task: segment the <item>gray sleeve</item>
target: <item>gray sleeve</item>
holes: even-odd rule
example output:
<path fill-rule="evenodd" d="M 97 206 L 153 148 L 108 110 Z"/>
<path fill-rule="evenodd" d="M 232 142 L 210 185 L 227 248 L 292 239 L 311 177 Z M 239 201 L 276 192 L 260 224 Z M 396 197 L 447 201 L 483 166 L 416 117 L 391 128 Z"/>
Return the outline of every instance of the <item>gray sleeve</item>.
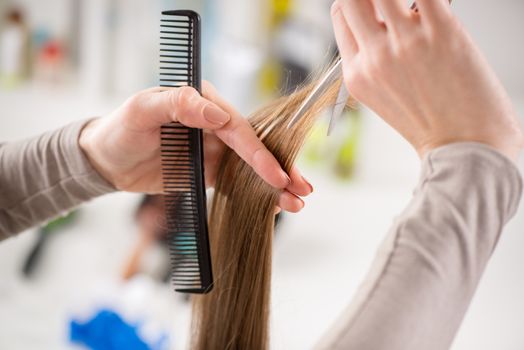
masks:
<path fill-rule="evenodd" d="M 505 224 L 515 214 L 522 193 L 522 181 L 518 170 L 511 161 L 490 147 L 475 143 L 457 143 L 432 150 L 423 161 L 421 180 L 408 207 L 397 219 L 379 250 L 372 266 L 352 303 L 318 345 L 317 349 L 402 350 L 442 350 L 450 347 Z"/>
<path fill-rule="evenodd" d="M 100 176 L 91 166 L 78 145 L 78 139 L 80 132 L 88 121 L 84 120 L 24 141 L 0 144 L 0 240 L 4 239 L 23 230 L 60 215 L 83 202 L 106 193 L 112 192 L 116 189 Z"/>

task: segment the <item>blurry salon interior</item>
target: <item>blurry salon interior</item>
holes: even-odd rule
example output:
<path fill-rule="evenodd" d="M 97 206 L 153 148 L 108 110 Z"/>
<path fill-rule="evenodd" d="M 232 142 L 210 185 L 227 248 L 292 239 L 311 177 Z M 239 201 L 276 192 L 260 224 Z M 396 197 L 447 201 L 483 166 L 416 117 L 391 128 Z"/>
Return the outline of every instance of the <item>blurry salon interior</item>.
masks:
<path fill-rule="evenodd" d="M 332 60 L 337 51 L 330 16 L 330 0 L 0 0 L 0 142 L 26 138 L 80 119 L 107 115 L 135 92 L 158 85 L 159 65 L 159 27 L 161 11 L 182 8 L 198 11 L 202 19 L 202 74 L 230 103 L 246 116 L 267 102 L 295 89 Z M 41 349 L 103 349 L 96 332 L 121 339 L 124 349 L 187 349 L 192 305 L 186 295 L 174 292 L 170 279 L 168 247 L 164 238 L 151 223 L 164 210 L 160 196 L 116 193 L 98 198 L 57 219 L 3 242 L 0 246 L 0 349 L 12 350 Z M 390 225 L 408 202 L 418 178 L 420 161 L 411 147 L 371 111 L 364 107 L 344 111 L 336 130 L 327 138 L 328 117 L 320 119 L 307 141 L 298 160 L 301 171 L 316 188 L 299 214 L 279 213 L 274 242 L 271 306 L 271 349 L 310 349 L 353 297 Z M 505 229 L 452 347 L 453 350 L 524 349 L 524 206 Z M 524 117 L 524 2 L 520 0 L 457 0 L 452 8 L 482 50 L 507 89 L 520 115 Z"/>

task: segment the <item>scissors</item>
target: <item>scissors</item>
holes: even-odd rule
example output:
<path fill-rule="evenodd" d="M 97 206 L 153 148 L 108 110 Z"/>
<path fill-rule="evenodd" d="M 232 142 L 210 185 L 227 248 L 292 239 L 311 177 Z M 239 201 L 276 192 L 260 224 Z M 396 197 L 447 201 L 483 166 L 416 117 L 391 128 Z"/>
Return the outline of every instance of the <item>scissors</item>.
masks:
<path fill-rule="evenodd" d="M 342 60 L 340 57 L 335 64 L 331 68 L 323 77 L 302 103 L 289 122 L 287 128 L 291 128 L 299 119 L 303 117 L 305 113 L 323 94 L 333 82 L 343 77 L 342 64 Z M 329 136 L 340 118 L 344 109 L 349 96 L 349 92 L 343 81 L 342 81 L 331 115 L 327 135 Z M 419 11 L 415 1 L 410 8 L 412 11 Z"/>
<path fill-rule="evenodd" d="M 323 77 L 302 103 L 291 119 L 287 127 L 288 129 L 293 126 L 316 101 L 326 90 L 333 82 L 342 77 L 342 60 L 340 57 L 337 61 Z M 328 129 L 328 135 L 330 135 L 335 125 L 342 114 L 344 108 L 349 97 L 349 92 L 342 82 L 332 113 Z"/>

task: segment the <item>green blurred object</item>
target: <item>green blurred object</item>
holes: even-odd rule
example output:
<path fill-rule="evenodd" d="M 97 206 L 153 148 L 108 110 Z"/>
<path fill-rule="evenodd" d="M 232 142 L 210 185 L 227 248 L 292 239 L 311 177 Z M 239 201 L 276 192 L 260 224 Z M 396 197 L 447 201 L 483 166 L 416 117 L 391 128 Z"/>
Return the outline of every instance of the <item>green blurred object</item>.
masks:
<path fill-rule="evenodd" d="M 333 131 L 332 135 L 327 138 L 328 123 L 325 119 L 321 119 L 314 127 L 304 146 L 303 159 L 308 165 L 325 169 L 330 169 L 336 177 L 344 180 L 348 180 L 352 178 L 356 165 L 358 148 L 361 132 L 362 117 L 359 109 L 346 109 L 343 113 L 337 126 Z"/>
<path fill-rule="evenodd" d="M 39 229 L 37 239 L 30 251 L 24 262 L 22 272 L 28 278 L 33 276 L 37 265 L 41 258 L 42 252 L 50 236 L 63 228 L 73 224 L 78 214 L 78 211 L 72 211 L 66 215 L 55 219 Z"/>
<path fill-rule="evenodd" d="M 355 167 L 357 148 L 361 132 L 361 116 L 359 110 L 350 110 L 346 118 L 349 125 L 348 130 L 348 134 L 342 143 L 339 149 L 334 169 L 337 176 L 342 179 L 350 179 L 353 175 Z"/>
<path fill-rule="evenodd" d="M 50 233 L 54 231 L 69 225 L 73 223 L 77 216 L 78 212 L 78 211 L 75 210 L 63 216 L 51 221 L 46 225 L 41 228 L 47 233 Z"/>
<path fill-rule="evenodd" d="M 328 156 L 329 143 L 330 139 L 326 139 L 328 124 L 325 120 L 322 119 L 314 125 L 310 134 L 306 141 L 303 154 L 306 161 L 311 165 L 320 165 Z"/>

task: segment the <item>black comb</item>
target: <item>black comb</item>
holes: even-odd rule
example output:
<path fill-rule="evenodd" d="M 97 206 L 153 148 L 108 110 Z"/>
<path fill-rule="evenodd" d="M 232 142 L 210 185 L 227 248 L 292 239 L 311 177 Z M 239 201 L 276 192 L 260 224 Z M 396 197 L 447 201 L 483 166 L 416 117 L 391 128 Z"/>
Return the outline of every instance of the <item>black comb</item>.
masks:
<path fill-rule="evenodd" d="M 161 150 L 162 168 L 165 197 L 166 219 L 172 268 L 172 278 L 176 291 L 190 293 L 208 293 L 212 288 L 213 282 L 208 235 L 203 155 L 203 135 L 201 129 L 189 128 L 177 122 L 172 122 L 161 127 Z M 200 17 L 196 12 L 188 10 L 162 11 L 160 43 L 160 87 L 174 87 L 191 86 L 200 92 L 201 88 L 200 42 Z"/>

